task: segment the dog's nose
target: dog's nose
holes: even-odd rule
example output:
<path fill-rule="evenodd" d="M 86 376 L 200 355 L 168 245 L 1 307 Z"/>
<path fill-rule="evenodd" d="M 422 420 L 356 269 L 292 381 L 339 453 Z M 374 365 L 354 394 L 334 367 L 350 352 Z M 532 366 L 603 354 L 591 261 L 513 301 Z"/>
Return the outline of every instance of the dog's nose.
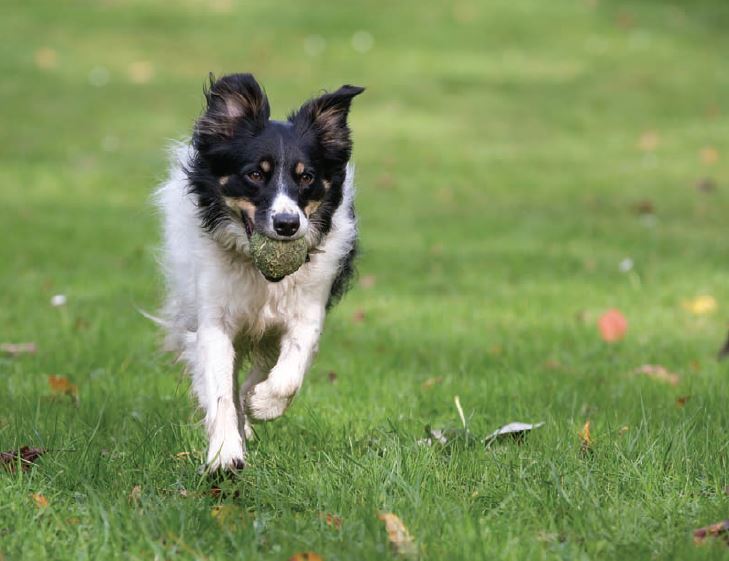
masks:
<path fill-rule="evenodd" d="M 300 226 L 299 214 L 287 213 L 280 213 L 273 216 L 273 227 L 277 234 L 288 237 L 293 236 L 298 230 Z"/>

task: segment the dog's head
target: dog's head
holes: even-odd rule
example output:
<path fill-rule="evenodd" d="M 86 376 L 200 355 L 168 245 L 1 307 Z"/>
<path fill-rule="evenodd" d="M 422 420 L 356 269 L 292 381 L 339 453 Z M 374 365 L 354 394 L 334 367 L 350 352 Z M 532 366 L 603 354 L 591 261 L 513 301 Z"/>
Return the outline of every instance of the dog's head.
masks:
<path fill-rule="evenodd" d="M 194 127 L 193 141 L 196 157 L 187 170 L 192 191 L 197 194 L 203 224 L 212 233 L 227 231 L 226 237 L 237 236 L 233 243 L 240 248 L 248 248 L 247 241 L 254 229 L 272 238 L 291 240 L 306 236 L 311 243 L 316 243 L 330 228 L 332 215 L 342 200 L 342 188 L 352 147 L 347 119 L 352 99 L 365 90 L 360 87 L 345 85 L 335 91 L 310 100 L 283 121 L 271 120 L 269 102 L 262 89 L 251 74 L 232 74 L 216 80 L 211 76 L 209 87 L 204 91 L 208 106 Z"/>

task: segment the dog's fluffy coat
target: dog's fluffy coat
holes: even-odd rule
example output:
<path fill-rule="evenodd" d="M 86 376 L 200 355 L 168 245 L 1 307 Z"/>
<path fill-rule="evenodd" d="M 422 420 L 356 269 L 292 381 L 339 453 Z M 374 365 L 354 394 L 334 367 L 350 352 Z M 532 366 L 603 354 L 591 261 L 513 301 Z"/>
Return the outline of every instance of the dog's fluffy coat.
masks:
<path fill-rule="evenodd" d="M 204 412 L 209 441 L 207 464 L 210 469 L 237 469 L 245 464 L 245 439 L 251 435 L 251 420 L 271 420 L 283 414 L 300 387 L 317 350 L 328 304 L 342 293 L 351 274 L 357 238 L 356 220 L 353 208 L 353 167 L 348 163 L 352 149 L 347 120 L 351 99 L 363 89 L 347 86 L 309 101 L 285 122 L 270 121 L 266 96 L 251 75 L 231 75 L 212 81 L 206 93 L 208 107 L 196 125 L 191 143 L 175 147 L 169 178 L 157 191 L 157 201 L 163 215 L 163 244 L 162 261 L 167 283 L 167 299 L 160 318 L 167 331 L 167 346 L 179 353 L 192 373 L 193 389 Z M 311 250 L 305 265 L 279 282 L 268 282 L 252 263 L 247 244 L 253 228 L 277 237 L 271 225 L 279 212 L 296 213 L 302 222 L 294 237 L 305 236 Z M 250 371 L 239 388 L 236 374 L 246 358 L 250 358 Z"/>

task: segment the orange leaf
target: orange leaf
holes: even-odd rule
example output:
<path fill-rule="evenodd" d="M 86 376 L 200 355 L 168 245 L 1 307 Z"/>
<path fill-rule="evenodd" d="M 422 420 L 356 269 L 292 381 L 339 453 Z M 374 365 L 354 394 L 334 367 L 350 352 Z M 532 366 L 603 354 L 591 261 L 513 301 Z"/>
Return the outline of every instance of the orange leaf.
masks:
<path fill-rule="evenodd" d="M 78 387 L 63 376 L 51 375 L 48 378 L 48 382 L 51 389 L 52 393 L 59 395 L 68 395 L 75 398 L 78 396 Z"/>
<path fill-rule="evenodd" d="M 34 502 L 36 507 L 40 509 L 45 508 L 49 506 L 49 502 L 45 496 L 41 494 L 34 493 L 33 495 L 32 493 L 32 498 Z"/>
<path fill-rule="evenodd" d="M 680 377 L 676 374 L 669 371 L 664 367 L 659 365 L 645 364 L 635 370 L 635 374 L 642 374 L 650 377 L 656 380 L 664 382 L 674 386 L 678 385 L 680 381 Z"/>
<path fill-rule="evenodd" d="M 581 441 L 581 446 L 582 450 L 587 450 L 591 447 L 592 443 L 591 435 L 590 430 L 591 421 L 588 419 L 584 425 L 582 429 L 578 434 Z"/>
<path fill-rule="evenodd" d="M 413 557 L 417 555 L 417 547 L 412 537 L 402 521 L 398 516 L 393 513 L 379 513 L 378 518 L 384 522 L 388 537 L 389 542 L 397 554 L 409 557 Z"/>
<path fill-rule="evenodd" d="M 289 558 L 289 561 L 324 561 L 321 556 L 314 552 L 302 552 L 300 553 L 296 553 Z"/>
<path fill-rule="evenodd" d="M 328 513 L 320 512 L 320 518 L 324 521 L 327 526 L 332 527 L 336 529 L 341 529 L 342 523 L 342 518 L 338 516 Z"/>
<path fill-rule="evenodd" d="M 619 310 L 615 309 L 611 309 L 604 313 L 598 320 L 598 327 L 603 340 L 610 343 L 619 341 L 624 338 L 628 328 L 628 324 L 627 320 Z"/>

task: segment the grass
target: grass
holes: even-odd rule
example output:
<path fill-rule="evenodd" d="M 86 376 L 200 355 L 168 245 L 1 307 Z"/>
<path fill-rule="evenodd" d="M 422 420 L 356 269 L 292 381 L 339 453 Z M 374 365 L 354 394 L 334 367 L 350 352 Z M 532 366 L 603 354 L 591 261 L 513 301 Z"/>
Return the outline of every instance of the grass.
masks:
<path fill-rule="evenodd" d="M 453 3 L 339 3 L 284 0 L 243 7 L 223 0 L 61 2 L 17 2 L 3 18 L 0 51 L 0 182 L 0 342 L 36 341 L 38 354 L 0 358 L 0 451 L 31 444 L 52 450 L 28 473 L 0 474 L 0 559 L 287 559 L 297 551 L 317 551 L 326 561 L 392 557 L 378 512 L 396 512 L 415 536 L 423 559 L 727 559 L 724 545 L 694 546 L 690 530 L 728 517 L 729 366 L 714 359 L 724 337 L 729 306 L 726 229 L 729 200 L 728 8 L 725 2 L 463 0 Z M 363 252 L 359 271 L 371 281 L 357 286 L 330 316 L 320 353 L 300 396 L 284 418 L 262 427 L 250 451 L 250 467 L 216 499 L 197 472 L 205 444 L 186 378 L 158 349 L 159 334 L 134 308 L 154 309 L 162 297 L 155 262 L 157 224 L 147 196 L 165 172 L 164 143 L 185 135 L 201 107 L 201 85 L 210 71 L 253 70 L 266 86 L 277 117 L 320 89 L 351 82 L 369 87 L 353 109 Z M 459 426 L 453 396 L 459 395 L 472 433 L 481 436 L 510 421 L 546 421 L 521 444 L 419 447 L 425 426 Z M 625 340 L 611 346 L 601 341 L 594 323 L 603 310 L 621 308 L 631 324 Z M 682 376 L 677 388 L 630 372 L 644 363 L 659 363 Z M 65 375 L 79 387 L 79 403 L 50 396 L 48 375 Z M 717 311 L 695 317 L 681 303 L 704 293 L 717 299 Z M 591 419 L 593 451 L 582 454 L 577 431 Z M 341 530 L 328 526 L 320 513 L 342 517 Z M 693 186 L 708 177 L 718 188 L 706 193 Z M 49 306 L 53 294 L 66 294 L 66 307 Z M 48 508 L 36 508 L 33 493 L 46 496 Z M 626 257 L 635 264 L 628 273 L 618 269 Z M 226 516 L 211 516 L 220 504 Z"/>

